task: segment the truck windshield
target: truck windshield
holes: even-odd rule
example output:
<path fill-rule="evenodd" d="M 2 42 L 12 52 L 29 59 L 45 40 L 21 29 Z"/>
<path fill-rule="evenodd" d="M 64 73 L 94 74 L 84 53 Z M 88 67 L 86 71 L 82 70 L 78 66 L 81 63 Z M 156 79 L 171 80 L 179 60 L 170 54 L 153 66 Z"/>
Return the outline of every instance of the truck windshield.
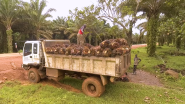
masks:
<path fill-rule="evenodd" d="M 28 56 L 28 55 L 32 54 L 32 44 L 30 43 L 26 43 L 24 47 L 24 56 Z"/>

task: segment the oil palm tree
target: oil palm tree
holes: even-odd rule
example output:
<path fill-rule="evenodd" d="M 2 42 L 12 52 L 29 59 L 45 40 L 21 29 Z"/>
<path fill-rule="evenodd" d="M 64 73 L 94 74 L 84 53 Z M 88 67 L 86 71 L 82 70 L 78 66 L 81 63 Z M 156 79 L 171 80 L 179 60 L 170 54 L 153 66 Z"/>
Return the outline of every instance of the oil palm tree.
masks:
<path fill-rule="evenodd" d="M 52 17 L 50 13 L 56 10 L 52 8 L 51 8 L 46 11 L 46 13 L 43 13 L 43 12 L 47 5 L 46 4 L 46 0 L 37 0 L 33 1 L 35 0 L 30 0 L 30 3 L 25 3 L 24 5 L 25 11 L 27 11 L 28 18 L 27 18 L 34 27 L 35 32 L 34 34 L 37 40 L 40 38 L 40 35 L 44 37 L 48 37 L 43 35 L 48 35 L 46 34 L 41 34 L 40 29 L 45 25 L 47 24 L 44 24 L 48 22 L 46 22 L 46 18 L 51 17 Z"/>
<path fill-rule="evenodd" d="M 13 32 L 11 27 L 12 27 L 13 24 L 18 20 L 17 16 L 19 15 L 20 7 L 20 1 L 18 0 L 0 0 L 0 23 L 3 24 L 3 25 L 6 29 L 7 45 L 7 52 L 10 53 L 13 51 L 12 40 L 12 32 Z"/>
<path fill-rule="evenodd" d="M 167 16 L 171 16 L 174 15 L 177 10 L 176 5 L 177 7 L 180 3 L 181 1 L 183 4 L 183 0 L 173 1 L 175 0 L 139 0 L 139 2 L 140 2 L 138 7 L 137 12 L 143 12 L 143 14 L 146 14 L 148 22 L 147 23 L 147 51 L 149 56 L 153 56 L 155 55 L 156 47 L 156 40 L 157 32 L 158 22 L 160 14 L 163 14 Z M 135 1 L 135 3 L 131 4 L 130 2 L 129 6 L 134 7 L 135 7 L 137 3 L 136 2 L 135 0 L 127 0 L 130 1 Z"/>

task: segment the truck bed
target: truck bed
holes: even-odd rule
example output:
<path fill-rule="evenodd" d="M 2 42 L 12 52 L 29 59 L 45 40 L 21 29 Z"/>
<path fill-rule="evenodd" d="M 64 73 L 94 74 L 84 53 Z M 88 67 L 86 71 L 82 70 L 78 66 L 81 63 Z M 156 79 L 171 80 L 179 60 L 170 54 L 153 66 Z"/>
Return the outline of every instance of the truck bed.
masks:
<path fill-rule="evenodd" d="M 45 65 L 46 68 L 57 69 L 71 71 L 86 73 L 96 74 L 106 76 L 110 76 L 119 77 L 124 74 L 130 65 L 131 61 L 130 59 L 131 55 L 132 54 L 128 53 L 126 54 L 121 56 L 113 57 L 100 57 L 90 56 L 92 57 L 84 56 L 80 56 L 66 55 L 50 54 L 46 54 L 45 57 L 46 60 L 44 61 L 46 62 Z"/>

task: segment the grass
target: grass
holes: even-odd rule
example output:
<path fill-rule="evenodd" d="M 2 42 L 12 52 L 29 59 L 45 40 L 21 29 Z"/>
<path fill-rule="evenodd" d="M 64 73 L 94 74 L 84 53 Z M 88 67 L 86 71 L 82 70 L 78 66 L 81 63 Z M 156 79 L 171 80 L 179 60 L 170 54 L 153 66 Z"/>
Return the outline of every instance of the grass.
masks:
<path fill-rule="evenodd" d="M 183 61 L 185 58 L 184 56 L 176 56 L 165 53 L 170 52 L 176 51 L 174 47 L 162 46 L 164 47 L 157 47 L 156 57 L 148 57 L 146 53 L 146 48 L 140 48 L 132 50 L 132 64 L 135 53 L 139 55 L 137 56 L 142 59 L 141 63 L 138 65 L 138 69 L 144 70 L 156 75 L 161 79 L 165 86 L 166 87 L 157 87 L 144 85 L 140 84 L 119 82 L 113 83 L 106 85 L 106 89 L 104 93 L 101 97 L 97 98 L 88 97 L 82 93 L 75 93 L 61 88 L 57 88 L 52 86 L 39 84 L 22 85 L 18 82 L 14 81 L 8 82 L 3 83 L 5 84 L 0 84 L 0 104 L 143 104 L 147 103 L 154 104 L 185 104 L 185 77 L 180 74 L 179 79 L 175 79 L 171 77 L 159 72 L 159 68 L 155 67 L 159 64 L 165 64 L 169 68 L 173 68 L 179 70 L 183 70 L 184 68 Z M 81 90 L 82 80 L 75 79 L 67 77 L 59 82 L 72 86 L 77 89 Z M 133 63 L 130 67 L 130 69 L 133 69 Z M 181 52 L 185 52 L 182 49 Z M 131 71 L 133 70 L 128 70 Z"/>
<path fill-rule="evenodd" d="M 97 98 L 88 97 L 82 93 L 76 93 L 65 90 L 60 88 L 56 88 L 51 86 L 38 84 L 27 85 L 25 86 L 21 85 L 17 82 L 6 82 L 0 90 L 0 104 L 141 104 L 145 103 L 160 104 L 166 104 L 164 103 L 173 104 L 175 103 L 182 104 L 185 102 L 185 98 L 184 97 L 185 91 L 183 90 L 166 89 L 166 88 L 155 87 L 147 86 L 139 84 L 129 83 L 118 82 L 113 84 L 109 84 L 106 86 L 106 90 L 104 94 L 101 97 Z M 70 80 L 75 83 L 75 79 L 70 78 L 68 79 L 64 79 L 64 81 L 66 80 Z M 77 84 L 73 87 L 80 88 L 81 85 Z"/>
<path fill-rule="evenodd" d="M 133 57 L 134 59 L 135 54 L 137 54 L 139 58 L 141 58 L 142 61 L 141 62 L 138 66 L 138 68 L 139 68 L 152 73 L 155 73 L 157 69 L 156 69 L 155 65 L 156 66 L 160 64 L 165 64 L 167 68 L 175 69 L 179 70 L 183 70 L 185 69 L 184 66 L 184 61 L 181 60 L 185 60 L 185 57 L 183 56 L 177 56 L 168 54 L 166 53 L 174 52 L 177 50 L 173 47 L 164 46 L 162 47 L 157 47 L 156 56 L 154 57 L 148 57 L 147 53 L 146 52 L 146 47 L 142 48 L 134 49 L 132 51 L 132 61 L 131 63 L 133 63 Z M 179 52 L 183 52 L 185 53 L 184 49 Z M 131 67 L 132 68 L 133 68 L 133 64 L 132 64 Z"/>
<path fill-rule="evenodd" d="M 175 79 L 170 76 L 165 75 L 164 73 L 160 73 L 160 69 L 157 67 L 156 66 L 160 64 L 165 64 L 167 68 L 171 69 L 175 69 L 180 71 L 185 69 L 184 66 L 184 62 L 185 58 L 184 56 L 180 56 L 170 55 L 169 53 L 177 52 L 175 47 L 163 46 L 161 47 L 157 47 L 156 56 L 154 57 L 148 57 L 147 53 L 146 52 L 146 47 L 134 49 L 132 51 L 132 62 L 130 63 L 133 63 L 133 57 L 134 59 L 135 54 L 138 54 L 138 57 L 142 60 L 140 64 L 139 62 L 138 69 L 141 69 L 151 73 L 161 78 L 161 80 L 167 88 L 173 88 L 173 89 L 177 88 L 181 88 L 185 89 L 185 77 L 180 74 L 179 73 L 180 78 L 179 79 Z M 183 50 L 178 51 L 181 53 L 185 53 L 185 51 Z M 132 64 L 130 68 L 131 69 L 133 69 L 133 64 Z M 129 71 L 131 71 L 130 69 Z"/>

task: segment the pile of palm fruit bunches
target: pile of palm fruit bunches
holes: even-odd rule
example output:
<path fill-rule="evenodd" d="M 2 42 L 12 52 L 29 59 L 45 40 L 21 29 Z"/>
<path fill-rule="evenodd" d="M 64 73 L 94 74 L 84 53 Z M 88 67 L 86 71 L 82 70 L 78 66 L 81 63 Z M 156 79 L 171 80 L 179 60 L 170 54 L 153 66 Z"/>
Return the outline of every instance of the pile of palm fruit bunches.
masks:
<path fill-rule="evenodd" d="M 87 43 L 85 43 L 81 46 L 73 43 L 67 44 L 57 44 L 53 46 L 49 47 L 45 47 L 47 48 L 45 50 L 47 54 L 53 54 L 70 55 L 76 55 L 89 56 L 106 57 L 113 57 L 123 55 L 130 52 L 131 50 L 131 49 L 127 43 L 128 42 L 124 39 L 109 39 L 111 40 L 106 40 L 102 42 L 101 42 L 99 46 L 93 46 Z"/>

